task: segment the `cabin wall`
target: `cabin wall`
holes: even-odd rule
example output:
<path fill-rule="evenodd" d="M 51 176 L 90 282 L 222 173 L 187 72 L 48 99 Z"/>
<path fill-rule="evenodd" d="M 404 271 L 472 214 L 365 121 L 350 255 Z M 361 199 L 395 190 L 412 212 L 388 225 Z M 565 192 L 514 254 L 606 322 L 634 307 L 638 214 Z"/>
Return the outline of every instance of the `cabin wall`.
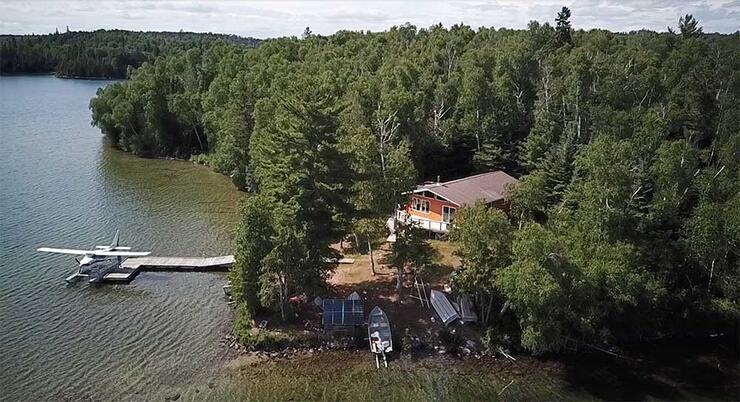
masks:
<path fill-rule="evenodd" d="M 453 203 L 423 196 L 418 194 L 411 194 L 407 204 L 405 207 L 405 211 L 412 216 L 437 222 L 443 222 L 443 207 L 446 206 L 457 209 L 460 207 Z M 428 201 L 430 205 L 428 214 L 426 213 L 412 209 L 411 205 L 412 203 L 412 198 L 417 198 L 421 200 Z"/>
<path fill-rule="evenodd" d="M 488 207 L 496 208 L 501 210 L 506 213 L 509 214 L 510 210 L 510 203 L 509 203 L 504 200 L 499 200 L 488 204 Z"/>
<path fill-rule="evenodd" d="M 406 205 L 404 206 L 404 210 L 407 214 L 417 218 L 429 220 L 435 222 L 443 222 L 443 207 L 445 206 L 455 208 L 457 213 L 461 207 L 453 203 L 432 198 L 417 194 L 411 194 Z M 430 202 L 429 212 L 426 213 L 412 209 L 411 205 L 413 197 Z M 501 210 L 508 214 L 510 211 L 510 204 L 504 200 L 498 200 L 486 205 L 490 208 L 496 208 Z"/>

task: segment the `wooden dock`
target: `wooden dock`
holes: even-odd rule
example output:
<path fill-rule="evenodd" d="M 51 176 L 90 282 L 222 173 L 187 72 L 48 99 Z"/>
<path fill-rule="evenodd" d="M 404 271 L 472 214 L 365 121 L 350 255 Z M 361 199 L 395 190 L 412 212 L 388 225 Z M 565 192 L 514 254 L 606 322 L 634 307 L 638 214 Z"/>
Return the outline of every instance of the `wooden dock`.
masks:
<path fill-rule="evenodd" d="M 174 270 L 187 271 L 210 270 L 227 269 L 234 264 L 234 255 L 211 257 L 144 257 L 128 258 L 121 264 L 121 268 L 128 269 L 163 270 Z"/>
<path fill-rule="evenodd" d="M 102 279 L 102 282 L 116 283 L 127 283 L 134 279 L 140 272 L 147 271 L 177 271 L 181 272 L 186 271 L 225 271 L 233 265 L 234 261 L 234 255 L 210 257 L 145 257 L 129 258 L 123 261 L 120 266 L 105 274 Z M 67 280 L 76 279 L 71 277 L 83 277 L 88 275 L 80 274 L 74 274 Z"/>

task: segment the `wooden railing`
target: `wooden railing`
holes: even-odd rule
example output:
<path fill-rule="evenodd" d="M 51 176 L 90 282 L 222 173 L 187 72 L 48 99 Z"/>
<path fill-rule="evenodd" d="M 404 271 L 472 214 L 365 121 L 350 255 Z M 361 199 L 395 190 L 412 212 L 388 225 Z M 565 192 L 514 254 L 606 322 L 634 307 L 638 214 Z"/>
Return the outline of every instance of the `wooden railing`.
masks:
<path fill-rule="evenodd" d="M 419 227 L 433 232 L 440 233 L 447 233 L 449 228 L 449 223 L 438 221 L 434 221 L 427 219 L 417 217 L 409 214 L 403 210 L 398 210 L 396 214 L 396 218 L 400 221 L 408 223 L 412 223 Z"/>

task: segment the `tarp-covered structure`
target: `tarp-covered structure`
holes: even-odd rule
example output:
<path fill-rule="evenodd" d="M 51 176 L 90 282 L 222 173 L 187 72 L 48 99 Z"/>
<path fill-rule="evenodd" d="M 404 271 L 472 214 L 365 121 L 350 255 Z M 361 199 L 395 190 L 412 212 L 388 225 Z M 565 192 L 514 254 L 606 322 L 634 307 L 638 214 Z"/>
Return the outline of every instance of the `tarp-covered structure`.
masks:
<path fill-rule="evenodd" d="M 349 295 L 348 295 L 346 299 L 351 300 L 361 300 L 361 298 L 360 294 L 355 291 L 354 291 Z"/>
<path fill-rule="evenodd" d="M 364 325 L 364 314 L 363 305 L 361 300 L 345 299 L 323 299 L 322 308 L 322 324 L 325 329 L 335 330 L 338 329 L 350 329 Z"/>

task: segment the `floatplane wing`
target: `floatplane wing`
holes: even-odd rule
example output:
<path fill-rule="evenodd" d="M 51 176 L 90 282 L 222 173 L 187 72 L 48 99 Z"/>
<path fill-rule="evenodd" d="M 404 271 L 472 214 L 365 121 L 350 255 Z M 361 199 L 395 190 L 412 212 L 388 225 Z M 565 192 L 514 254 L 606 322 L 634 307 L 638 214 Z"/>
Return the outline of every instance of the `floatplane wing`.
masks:
<path fill-rule="evenodd" d="M 147 256 L 152 252 L 143 252 L 121 251 L 93 251 L 92 254 L 99 256 L 125 256 L 129 257 L 142 256 Z"/>
<path fill-rule="evenodd" d="M 81 255 L 109 256 L 124 256 L 128 257 L 141 256 L 146 256 L 150 254 L 150 252 L 115 251 L 91 250 L 63 249 L 57 248 L 51 248 L 44 247 L 36 249 L 37 251 L 44 252 L 56 253 L 60 254 Z"/>
<path fill-rule="evenodd" d="M 51 248 L 43 247 L 36 250 L 40 252 L 45 252 L 61 254 L 78 255 L 84 255 L 94 253 L 94 251 L 81 250 L 75 249 L 71 249 Z"/>

